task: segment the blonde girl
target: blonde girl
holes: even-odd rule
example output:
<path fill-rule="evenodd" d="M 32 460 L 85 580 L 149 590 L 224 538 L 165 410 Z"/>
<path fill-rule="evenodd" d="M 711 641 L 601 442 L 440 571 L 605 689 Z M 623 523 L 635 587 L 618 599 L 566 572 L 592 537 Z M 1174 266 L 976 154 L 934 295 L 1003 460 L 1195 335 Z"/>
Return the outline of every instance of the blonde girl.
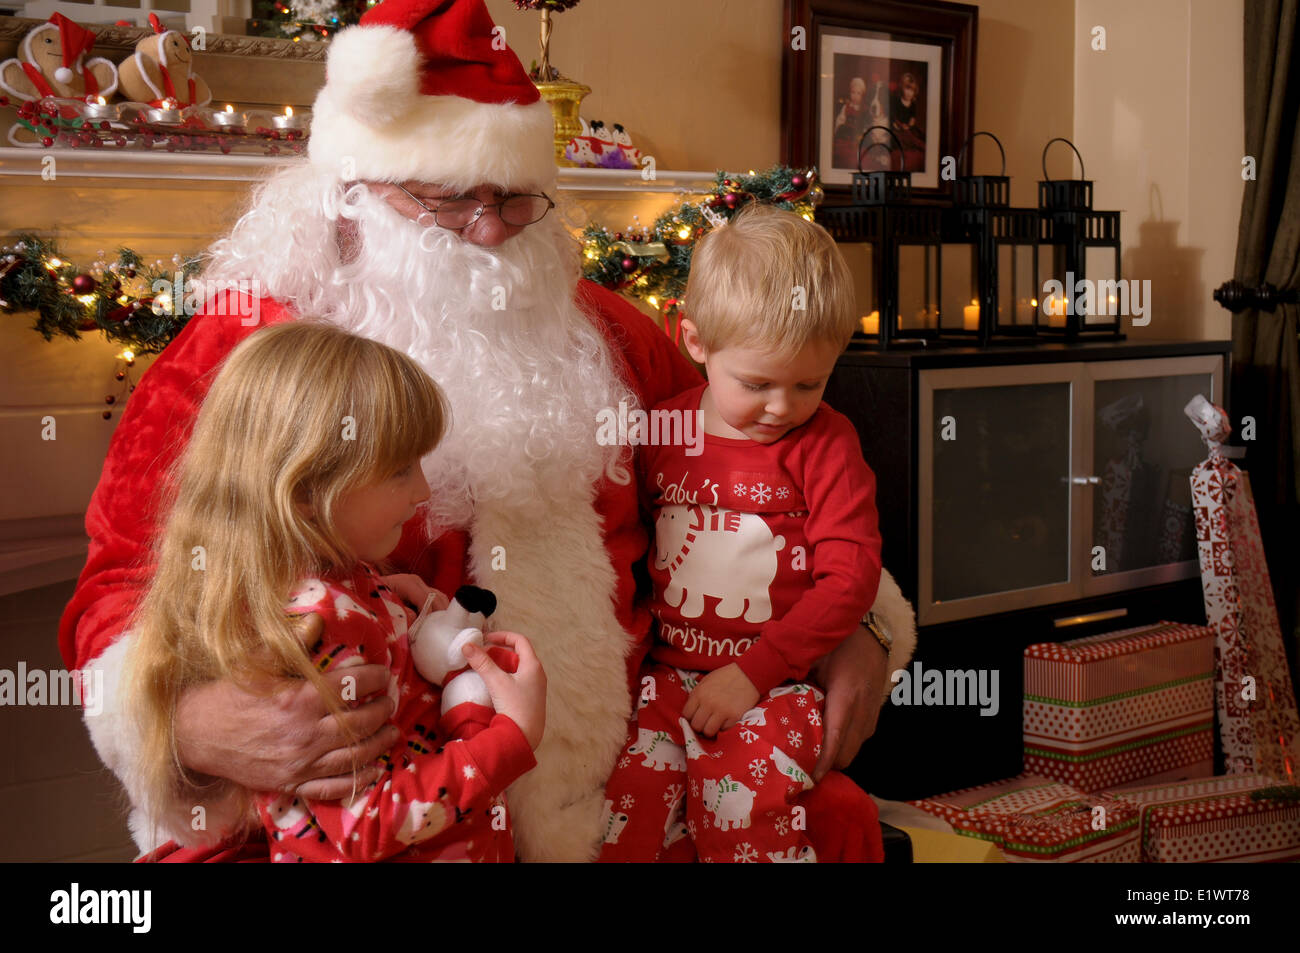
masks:
<path fill-rule="evenodd" d="M 222 366 L 202 405 L 192 435 L 171 476 L 172 506 L 154 547 L 156 574 L 135 618 L 139 638 L 130 656 L 129 703 L 144 751 L 140 764 L 145 817 L 155 831 L 162 821 L 159 805 L 193 804 L 194 818 L 207 801 L 235 804 L 245 830 L 259 819 L 270 837 L 273 861 L 514 859 L 501 793 L 531 766 L 544 723 L 545 677 L 527 640 L 515 633 L 495 633 L 488 639 L 519 654 L 518 673 L 508 676 L 480 651 L 466 654 L 488 683 L 497 712 L 487 730 L 464 742 L 439 734 L 439 692 L 413 670 L 405 636 L 414 615 L 380 578 L 380 567 L 429 493 L 419 462 L 442 438 L 448 411 L 438 387 L 411 359 L 387 346 L 305 319 L 262 329 L 240 344 Z M 388 665 L 397 741 L 379 761 L 380 778 L 339 802 L 316 801 L 287 792 L 241 792 L 188 778 L 178 756 L 172 718 L 184 690 L 209 680 L 234 679 L 252 688 L 286 674 L 311 681 L 335 716 L 369 699 L 350 697 L 325 683 L 324 673 L 369 662 Z M 389 579 L 410 595 L 432 591 L 410 576 Z M 198 843 L 229 833 L 194 825 Z"/>

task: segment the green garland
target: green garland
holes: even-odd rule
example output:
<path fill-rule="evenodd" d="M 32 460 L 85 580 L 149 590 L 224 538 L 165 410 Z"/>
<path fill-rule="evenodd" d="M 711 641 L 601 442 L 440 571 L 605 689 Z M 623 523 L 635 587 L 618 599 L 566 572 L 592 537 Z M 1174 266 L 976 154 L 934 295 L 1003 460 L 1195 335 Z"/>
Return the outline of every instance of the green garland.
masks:
<path fill-rule="evenodd" d="M 778 165 L 766 171 L 741 174 L 718 171 L 710 196 L 697 202 L 685 203 L 661 215 L 649 230 L 634 223 L 625 234 L 597 225 L 589 225 L 583 232 L 583 276 L 610 289 L 622 291 L 644 301 L 663 315 L 665 331 L 669 334 L 669 320 L 680 313 L 696 241 L 710 229 L 727 220 L 749 202 L 756 201 L 796 212 L 812 220 L 814 206 L 821 201 L 824 192 L 817 183 L 815 170 L 801 171 Z"/>
<path fill-rule="evenodd" d="M 0 309 L 7 311 L 34 311 L 37 315 L 34 327 L 48 342 L 58 335 L 80 340 L 82 333 L 101 331 L 108 340 L 122 344 L 138 355 L 159 353 L 189 321 L 184 311 L 184 295 L 168 295 L 179 271 L 182 284 L 198 274 L 198 260 L 173 258 L 174 266 L 169 269 L 160 262 L 149 265 L 134 251 L 122 247 L 114 263 L 99 262 L 85 269 L 68 262 L 54 243 L 29 234 L 20 236 L 17 245 L 0 251 Z"/>

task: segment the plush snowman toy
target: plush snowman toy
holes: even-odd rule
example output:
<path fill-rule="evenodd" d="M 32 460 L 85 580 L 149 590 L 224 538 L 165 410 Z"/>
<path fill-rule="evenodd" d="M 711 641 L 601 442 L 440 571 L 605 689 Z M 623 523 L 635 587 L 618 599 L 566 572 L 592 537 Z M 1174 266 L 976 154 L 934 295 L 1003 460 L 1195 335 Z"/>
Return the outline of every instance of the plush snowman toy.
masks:
<path fill-rule="evenodd" d="M 430 611 L 433 595 L 409 630 L 408 641 L 416 670 L 427 680 L 442 687 L 442 731 L 460 738 L 468 738 L 490 722 L 493 712 L 491 698 L 483 679 L 469 667 L 463 654 L 465 645 L 474 644 L 490 652 L 496 662 L 509 664 L 496 651 L 485 646 L 482 631 L 488 617 L 495 611 L 496 599 L 492 591 L 474 586 L 462 586 L 456 593 L 448 608 L 440 611 Z"/>

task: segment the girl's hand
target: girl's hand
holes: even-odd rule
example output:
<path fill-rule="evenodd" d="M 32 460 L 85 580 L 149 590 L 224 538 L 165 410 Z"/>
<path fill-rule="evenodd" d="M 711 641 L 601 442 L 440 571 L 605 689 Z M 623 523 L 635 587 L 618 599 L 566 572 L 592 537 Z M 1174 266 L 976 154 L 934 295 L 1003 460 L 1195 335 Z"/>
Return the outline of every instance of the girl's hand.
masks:
<path fill-rule="evenodd" d="M 412 604 L 418 613 L 422 608 L 430 593 L 436 595 L 434 610 L 439 611 L 447 608 L 450 601 L 446 595 L 427 585 L 422 578 L 415 574 L 406 573 L 380 576 L 381 581 L 403 599 Z"/>
<path fill-rule="evenodd" d="M 701 679 L 688 698 L 683 708 L 683 715 L 691 724 L 692 730 L 712 739 L 718 732 L 734 725 L 743 714 L 753 708 L 760 699 L 759 692 L 738 665 L 732 663 L 710 673 Z"/>
<path fill-rule="evenodd" d="M 507 673 L 497 666 L 483 649 L 471 643 L 464 647 L 463 654 L 473 669 L 483 678 L 496 711 L 511 718 L 522 732 L 532 748 L 536 750 L 544 734 L 547 678 L 528 638 L 506 630 L 485 634 L 486 643 L 505 646 L 515 652 L 519 658 L 518 670 L 513 674 Z"/>

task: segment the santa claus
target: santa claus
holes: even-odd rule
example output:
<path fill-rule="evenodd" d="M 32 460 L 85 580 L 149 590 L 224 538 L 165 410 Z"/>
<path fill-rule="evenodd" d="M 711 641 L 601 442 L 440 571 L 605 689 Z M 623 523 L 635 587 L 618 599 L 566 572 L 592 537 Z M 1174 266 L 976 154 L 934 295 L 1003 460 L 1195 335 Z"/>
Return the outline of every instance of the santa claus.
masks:
<path fill-rule="evenodd" d="M 421 363 L 447 394 L 452 408 L 452 431 L 423 465 L 433 492 L 427 512 L 408 524 L 392 563 L 448 593 L 466 581 L 486 585 L 499 597 L 494 624 L 529 635 L 548 673 L 547 728 L 534 768 L 508 794 L 520 857 L 529 860 L 587 860 L 602 838 L 604 786 L 628 730 L 631 680 L 648 646 L 649 614 L 638 602 L 635 572 L 649 545 L 625 447 L 602 446 L 595 438 L 597 413 L 619 405 L 647 407 L 697 382 L 698 375 L 654 324 L 616 295 L 580 279 L 578 247 L 552 210 L 556 175 L 551 114 L 511 51 L 498 42 L 482 0 L 386 0 L 331 44 L 325 85 L 315 105 L 308 160 L 264 182 L 229 237 L 214 246 L 205 277 L 239 286 L 213 297 L 143 377 L 119 426 L 87 515 L 91 555 L 61 626 L 61 648 L 69 665 L 104 671 L 108 702 L 87 724 L 102 757 L 133 793 L 135 737 L 120 713 L 120 675 L 132 609 L 149 574 L 148 546 L 157 518 L 157 486 L 183 442 L 216 367 L 241 339 L 266 324 L 312 315 L 403 350 Z M 176 710 L 177 747 L 186 767 L 212 784 L 178 792 L 167 812 L 167 833 L 184 844 L 210 844 L 239 829 L 243 819 L 223 814 L 220 793 L 234 786 L 341 798 L 353 788 L 352 765 L 369 763 L 391 743 L 386 696 L 348 712 L 349 726 L 363 741 L 351 746 L 312 689 L 288 682 L 272 695 L 224 682 L 192 687 Z M 906 664 L 913 638 L 907 606 L 882 586 L 882 600 L 895 599 L 891 654 L 862 629 L 820 670 L 830 696 L 824 769 L 847 762 L 873 728 L 888 671 Z M 872 802 L 834 771 L 807 795 L 811 833 L 823 858 L 869 859 L 879 848 Z M 348 668 L 360 698 L 387 685 L 385 668 Z M 202 831 L 193 823 L 198 802 L 204 804 Z"/>

